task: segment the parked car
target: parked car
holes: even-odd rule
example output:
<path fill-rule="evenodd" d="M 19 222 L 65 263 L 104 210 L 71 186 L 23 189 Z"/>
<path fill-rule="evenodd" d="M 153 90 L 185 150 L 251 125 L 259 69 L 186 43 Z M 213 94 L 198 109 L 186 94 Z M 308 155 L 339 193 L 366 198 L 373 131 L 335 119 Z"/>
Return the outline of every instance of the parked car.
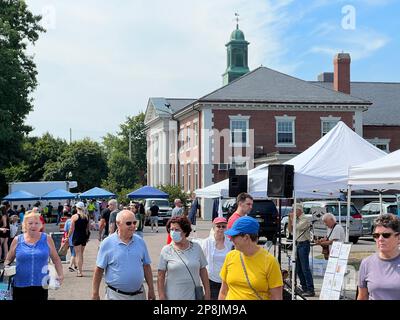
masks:
<path fill-rule="evenodd" d="M 153 198 L 149 198 L 145 200 L 144 206 L 146 215 L 145 220 L 145 225 L 150 225 L 150 210 L 149 210 L 152 205 L 152 201 L 154 201 L 157 206 L 159 207 L 158 222 L 159 225 L 166 225 L 167 221 L 171 218 L 172 214 L 172 209 L 169 203 L 168 199 Z"/>
<path fill-rule="evenodd" d="M 375 201 L 367 204 L 363 206 L 361 210 L 362 218 L 363 232 L 363 236 L 367 236 L 372 235 L 374 227 L 374 221 L 380 214 L 380 201 Z M 392 203 L 384 202 L 382 204 L 382 214 L 391 213 L 397 215 L 397 203 L 393 202 Z"/>
<path fill-rule="evenodd" d="M 281 232 L 282 236 L 288 238 L 286 239 L 290 239 L 292 238 L 292 234 L 290 233 L 288 228 L 289 214 L 292 210 L 293 209 L 292 206 L 282 206 L 281 209 Z"/>
<path fill-rule="evenodd" d="M 254 200 L 253 207 L 251 211 L 248 215 L 258 220 L 260 224 L 259 237 L 266 237 L 270 241 L 276 242 L 276 240 L 279 229 L 278 212 L 276 207 L 273 201 L 269 200 Z M 224 202 L 222 206 L 223 214 L 227 219 L 236 211 L 237 206 L 236 199 L 229 199 Z"/>
<path fill-rule="evenodd" d="M 303 203 L 304 214 L 309 218 L 313 225 L 312 232 L 313 230 L 313 237 L 317 239 L 327 236 L 327 228 L 323 222 L 321 218 L 315 219 L 313 220 L 311 213 L 311 208 L 321 208 L 325 211 L 331 213 L 335 216 L 337 221 L 339 222 L 339 210 L 338 201 L 308 201 Z M 362 215 L 358 211 L 356 207 L 351 203 L 350 210 L 349 239 L 349 241 L 355 244 L 359 241 L 358 240 L 362 235 Z M 340 202 L 341 216 L 340 221 L 344 229 L 346 225 L 347 211 L 347 202 Z"/>

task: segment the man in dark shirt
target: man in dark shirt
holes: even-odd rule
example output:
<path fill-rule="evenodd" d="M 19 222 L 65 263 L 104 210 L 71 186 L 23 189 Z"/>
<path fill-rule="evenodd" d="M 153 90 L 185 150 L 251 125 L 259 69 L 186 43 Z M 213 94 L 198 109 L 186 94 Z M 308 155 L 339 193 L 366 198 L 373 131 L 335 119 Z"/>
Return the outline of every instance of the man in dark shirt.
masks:
<path fill-rule="evenodd" d="M 114 198 L 108 202 L 108 206 L 107 208 L 102 210 L 101 215 L 101 217 L 99 225 L 99 241 L 100 241 L 107 237 L 109 233 L 109 225 L 110 213 L 115 210 L 117 209 L 117 202 Z M 103 231 L 104 229 L 104 233 L 103 235 Z"/>
<path fill-rule="evenodd" d="M 153 233 L 153 227 L 155 224 L 156 228 L 156 232 L 158 233 L 158 220 L 159 208 L 156 204 L 155 201 L 152 201 L 152 205 L 149 210 L 150 210 L 151 214 L 150 216 L 151 230 Z"/>
<path fill-rule="evenodd" d="M 56 224 L 57 226 L 60 222 L 61 218 L 63 214 L 63 208 L 64 210 L 63 204 L 62 206 L 60 202 L 58 203 L 57 212 L 57 220 Z"/>
<path fill-rule="evenodd" d="M 52 205 L 50 201 L 49 204 L 47 206 L 48 209 L 47 214 L 48 222 L 51 223 L 52 217 L 53 206 Z"/>

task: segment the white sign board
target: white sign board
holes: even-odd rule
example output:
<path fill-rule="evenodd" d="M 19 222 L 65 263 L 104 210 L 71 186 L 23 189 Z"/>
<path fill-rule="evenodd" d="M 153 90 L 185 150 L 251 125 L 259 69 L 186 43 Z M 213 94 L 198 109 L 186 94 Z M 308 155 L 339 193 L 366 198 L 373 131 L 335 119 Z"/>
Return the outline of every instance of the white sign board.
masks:
<path fill-rule="evenodd" d="M 327 266 L 325 273 L 320 295 L 320 300 L 339 300 L 342 287 L 347 266 L 348 259 L 351 248 L 351 244 L 346 244 L 342 242 L 334 241 L 331 247 L 330 254 Z"/>

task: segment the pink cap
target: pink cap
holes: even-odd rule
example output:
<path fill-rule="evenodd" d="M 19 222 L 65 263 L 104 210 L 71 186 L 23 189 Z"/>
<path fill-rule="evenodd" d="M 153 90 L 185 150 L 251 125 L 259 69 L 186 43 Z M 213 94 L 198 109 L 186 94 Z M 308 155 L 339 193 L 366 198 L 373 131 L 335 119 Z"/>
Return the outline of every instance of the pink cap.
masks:
<path fill-rule="evenodd" d="M 227 223 L 227 222 L 226 218 L 222 217 L 217 217 L 213 220 L 213 224 L 223 223 Z"/>

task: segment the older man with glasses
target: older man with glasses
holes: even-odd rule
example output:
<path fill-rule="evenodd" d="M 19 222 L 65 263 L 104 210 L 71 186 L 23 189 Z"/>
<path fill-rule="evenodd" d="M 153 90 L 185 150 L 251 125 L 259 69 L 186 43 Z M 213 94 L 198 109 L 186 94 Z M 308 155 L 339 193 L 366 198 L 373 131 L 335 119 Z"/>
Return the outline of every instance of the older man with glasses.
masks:
<path fill-rule="evenodd" d="M 143 279 L 145 279 L 148 286 L 148 300 L 154 300 L 155 298 L 151 265 L 151 262 L 146 245 L 142 238 L 135 234 L 137 221 L 133 212 L 126 210 L 122 210 L 117 214 L 116 223 L 118 227 L 117 231 L 103 240 L 98 253 L 93 279 L 93 286 L 92 299 L 99 300 L 99 288 L 103 273 L 105 270 L 105 277 L 106 291 L 105 300 L 145 300 L 146 296 L 143 284 Z"/>

